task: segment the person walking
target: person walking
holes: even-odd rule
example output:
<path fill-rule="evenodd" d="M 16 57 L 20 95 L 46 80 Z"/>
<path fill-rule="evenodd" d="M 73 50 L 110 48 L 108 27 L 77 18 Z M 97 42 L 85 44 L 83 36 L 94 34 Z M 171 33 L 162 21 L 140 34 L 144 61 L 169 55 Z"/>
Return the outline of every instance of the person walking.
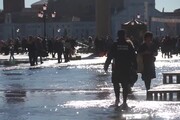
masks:
<path fill-rule="evenodd" d="M 43 59 L 42 58 L 44 50 L 43 49 L 43 45 L 42 40 L 43 42 L 42 38 L 38 37 L 36 37 L 35 40 L 35 49 L 36 47 L 35 56 L 36 54 L 35 61 L 36 65 L 38 65 L 38 58 L 39 56 L 40 60 L 41 65 L 43 63 Z"/>
<path fill-rule="evenodd" d="M 29 53 L 28 54 L 29 58 L 30 66 L 34 66 L 36 61 L 36 51 L 37 51 L 34 38 L 33 36 L 29 36 L 28 41 L 28 51 Z"/>
<path fill-rule="evenodd" d="M 9 47 L 10 53 L 10 57 L 9 61 L 12 62 L 14 62 L 15 58 L 14 57 L 14 45 L 13 41 L 11 41 Z"/>
<path fill-rule="evenodd" d="M 55 42 L 54 49 L 55 53 L 57 53 L 58 61 L 58 63 L 61 63 L 62 61 L 62 55 L 64 51 L 64 48 L 62 40 L 63 42 L 63 38 L 57 38 Z"/>
<path fill-rule="evenodd" d="M 68 37 L 66 40 L 65 38 L 64 49 L 64 56 L 65 62 L 69 62 L 71 57 L 71 48 L 72 50 L 70 40 Z"/>
<path fill-rule="evenodd" d="M 151 83 L 151 79 L 156 78 L 155 68 L 155 64 L 154 63 L 156 59 L 155 56 L 157 56 L 157 48 L 155 44 L 153 42 L 153 35 L 150 31 L 146 32 L 144 36 L 144 40 L 142 44 L 140 46 L 137 52 L 137 54 L 141 55 L 142 57 L 143 65 L 143 69 L 141 75 L 142 73 L 142 80 L 144 81 L 147 92 L 150 88 Z"/>
<path fill-rule="evenodd" d="M 122 108 L 125 109 L 128 107 L 127 104 L 127 99 L 130 82 L 131 76 L 131 68 L 133 67 L 137 68 L 136 57 L 135 50 L 133 46 L 133 44 L 130 40 L 126 40 L 126 35 L 125 30 L 119 30 L 117 34 L 118 34 L 118 37 L 117 42 L 114 42 L 111 47 L 110 51 L 108 52 L 106 62 L 105 60 L 104 69 L 106 73 L 111 62 L 111 60 L 113 60 L 112 67 L 112 81 L 114 89 L 115 95 L 115 106 L 119 106 L 118 105 L 120 101 L 120 84 L 119 84 L 120 82 L 123 89 L 123 99 Z"/>

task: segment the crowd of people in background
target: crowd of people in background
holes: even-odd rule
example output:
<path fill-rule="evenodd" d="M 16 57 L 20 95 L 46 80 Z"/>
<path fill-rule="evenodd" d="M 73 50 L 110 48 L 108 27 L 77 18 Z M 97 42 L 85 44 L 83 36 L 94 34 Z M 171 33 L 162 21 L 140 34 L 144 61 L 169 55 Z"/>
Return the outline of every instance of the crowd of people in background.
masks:
<path fill-rule="evenodd" d="M 93 52 L 93 54 L 100 57 L 103 56 L 107 56 L 104 66 L 104 70 L 107 71 L 109 66 L 112 60 L 112 82 L 114 87 L 115 97 L 115 105 L 119 106 L 118 105 L 120 101 L 119 97 L 120 93 L 120 86 L 119 84 L 120 82 L 123 89 L 123 102 L 122 106 L 127 108 L 127 96 L 129 92 L 129 89 L 133 86 L 137 79 L 137 72 L 142 74 L 142 80 L 144 81 L 147 92 L 150 88 L 151 84 L 151 79 L 156 78 L 155 67 L 154 63 L 156 60 L 155 56 L 158 54 L 158 50 L 161 51 L 163 57 L 171 58 L 173 54 L 180 55 L 180 37 L 174 37 L 166 36 L 159 38 L 154 38 L 152 32 L 146 32 L 142 42 L 136 45 L 137 42 L 127 38 L 126 33 L 123 29 L 118 32 L 118 38 L 114 42 L 111 37 L 107 36 L 106 38 L 102 37 L 96 37 L 94 38 L 90 36 L 87 39 L 83 38 L 80 40 L 70 37 L 57 37 L 53 39 L 45 39 L 41 37 L 34 36 L 30 36 L 22 38 L 18 37 L 16 39 L 0 40 L 0 53 L 6 55 L 10 55 L 10 60 L 14 61 L 14 53 L 19 54 L 28 54 L 29 58 L 29 62 L 31 66 L 38 65 L 38 62 L 43 63 L 43 57 L 47 57 L 48 55 L 52 55 L 52 57 L 57 59 L 58 63 L 65 62 L 69 62 L 74 54 L 76 53 L 76 46 L 83 46 L 80 48 L 86 47 L 86 50 L 83 52 Z M 143 60 L 143 71 L 139 72 L 139 64 L 137 60 L 139 54 L 141 55 Z"/>
<path fill-rule="evenodd" d="M 33 36 L 27 36 L 29 37 L 24 37 L 22 38 L 18 37 L 14 39 L 11 38 L 7 40 L 0 40 L 0 53 L 5 55 L 9 55 L 10 53 L 10 60 L 14 60 L 14 53 L 19 54 L 21 54 L 28 53 L 30 65 L 33 66 L 38 64 L 38 60 L 41 63 L 43 63 L 43 57 L 46 57 L 51 54 L 53 59 L 57 56 L 58 63 L 62 63 L 62 54 L 64 58 L 64 62 L 69 62 L 73 54 L 75 54 L 75 47 L 79 44 L 77 43 L 81 43 L 87 47 L 86 52 L 92 52 L 96 55 L 99 56 L 103 56 L 107 54 L 107 52 L 110 48 L 113 43 L 113 41 L 111 37 L 107 36 L 106 38 L 102 37 L 96 37 L 94 38 L 90 36 L 87 38 L 83 38 L 79 40 L 80 39 L 69 37 L 59 37 L 48 39 L 44 39 L 43 37 Z M 164 57 L 171 58 L 173 54 L 179 55 L 180 51 L 180 37 L 176 37 L 164 36 L 166 37 L 156 38 L 154 40 L 154 44 L 155 42 L 157 48 L 162 51 L 162 57 Z M 139 46 L 135 46 L 136 49 Z"/>
<path fill-rule="evenodd" d="M 58 62 L 59 63 L 63 62 L 62 61 L 62 55 L 64 55 L 64 62 L 68 62 L 70 59 L 72 55 L 75 52 L 76 40 L 71 38 L 66 37 L 58 37 L 54 39 L 47 40 L 42 38 L 43 37 L 27 36 L 29 37 L 20 39 L 20 37 L 18 37 L 15 39 L 1 40 L 0 43 L 0 53 L 5 55 L 9 55 L 10 53 L 10 60 L 13 59 L 14 61 L 14 53 L 19 54 L 28 54 L 29 58 L 30 65 L 33 66 L 38 64 L 38 61 L 40 61 L 41 65 L 43 62 L 43 57 L 46 57 L 51 54 L 53 59 L 54 58 L 57 56 Z M 38 60 L 38 57 L 39 58 L 41 59 Z"/>
<path fill-rule="evenodd" d="M 167 35 L 168 36 L 163 37 L 161 41 L 160 42 L 160 48 L 162 53 L 162 57 L 167 58 L 165 57 L 170 58 L 171 58 L 173 54 L 177 54 L 176 55 L 180 54 L 180 36 L 178 37 L 171 37 Z"/>
<path fill-rule="evenodd" d="M 95 39 L 90 36 L 87 39 L 83 38 L 79 40 L 75 38 L 69 37 L 59 37 L 48 39 L 44 39 L 43 37 L 35 36 L 27 36 L 29 37 L 24 37 L 22 38 L 18 37 L 14 39 L 10 38 L 7 40 L 0 40 L 0 53 L 5 55 L 9 55 L 10 53 L 10 60 L 14 60 L 14 53 L 19 54 L 28 54 L 29 56 L 29 61 L 31 66 L 37 65 L 39 60 L 42 65 L 43 61 L 42 57 L 47 57 L 48 55 L 52 55 L 52 59 L 53 58 L 57 57 L 58 63 L 61 63 L 63 59 L 61 58 L 64 58 L 64 62 L 69 62 L 72 57 L 72 55 L 74 55 L 76 51 L 75 47 L 79 44 L 80 46 L 82 45 L 86 47 L 86 52 L 92 52 L 99 56 L 104 56 L 107 52 L 107 51 L 110 47 L 112 43 L 112 39 L 109 37 L 105 38 L 101 37 L 101 38 L 96 37 Z"/>

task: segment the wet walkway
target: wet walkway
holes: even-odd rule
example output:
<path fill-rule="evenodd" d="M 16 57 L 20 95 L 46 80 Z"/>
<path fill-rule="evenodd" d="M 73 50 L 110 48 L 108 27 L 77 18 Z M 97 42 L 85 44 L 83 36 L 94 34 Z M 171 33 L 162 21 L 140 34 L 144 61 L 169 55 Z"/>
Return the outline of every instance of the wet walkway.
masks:
<path fill-rule="evenodd" d="M 120 120 L 124 119 L 137 120 L 162 120 L 167 119 L 180 120 L 180 102 L 174 101 L 169 102 L 155 101 L 146 101 L 146 94 L 144 84 L 139 75 L 139 79 L 133 88 L 133 94 L 129 95 L 128 103 L 129 109 L 125 111 L 123 111 L 118 108 L 111 106 L 114 102 L 114 95 L 111 82 L 110 84 L 111 75 L 111 71 L 106 75 L 103 70 L 103 64 L 105 60 L 105 57 L 88 58 L 85 54 L 82 60 L 75 60 L 68 63 L 62 63 L 58 64 L 56 60 L 47 60 L 42 64 L 34 67 L 30 67 L 28 63 L 24 64 L 18 64 L 18 66 L 0 66 L 0 120 L 70 120 Z M 162 84 L 162 72 L 180 69 L 180 61 L 178 56 L 168 59 L 161 58 L 161 54 L 157 58 L 156 64 L 157 78 L 152 81 L 152 87 Z"/>

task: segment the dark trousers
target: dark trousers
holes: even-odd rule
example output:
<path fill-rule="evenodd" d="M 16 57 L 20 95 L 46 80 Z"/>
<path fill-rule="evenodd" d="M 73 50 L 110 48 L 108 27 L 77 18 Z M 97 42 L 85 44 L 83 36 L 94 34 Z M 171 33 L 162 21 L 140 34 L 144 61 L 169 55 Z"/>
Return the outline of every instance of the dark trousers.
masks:
<path fill-rule="evenodd" d="M 151 79 L 147 80 L 144 80 L 145 85 L 147 92 L 150 88 L 151 82 Z"/>
<path fill-rule="evenodd" d="M 120 94 L 120 87 L 119 83 L 113 83 L 114 90 L 115 94 L 116 100 L 119 100 Z M 129 85 L 123 85 L 123 103 L 126 103 L 128 94 L 128 91 Z"/>
<path fill-rule="evenodd" d="M 70 59 L 69 57 L 70 55 L 70 49 L 65 49 L 64 54 L 65 63 L 66 61 L 67 63 Z"/>
<path fill-rule="evenodd" d="M 61 63 L 62 61 L 62 52 L 58 52 L 57 56 L 58 54 L 58 63 Z"/>
<path fill-rule="evenodd" d="M 29 61 L 31 66 L 34 66 L 35 64 L 35 59 L 36 61 L 35 55 L 33 56 L 34 55 L 29 55 Z"/>

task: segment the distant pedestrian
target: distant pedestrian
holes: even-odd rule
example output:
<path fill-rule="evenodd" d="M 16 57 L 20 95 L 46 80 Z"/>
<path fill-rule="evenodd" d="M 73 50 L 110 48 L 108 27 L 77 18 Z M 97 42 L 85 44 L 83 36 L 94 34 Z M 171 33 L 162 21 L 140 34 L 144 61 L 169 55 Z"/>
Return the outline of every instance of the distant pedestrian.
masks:
<path fill-rule="evenodd" d="M 180 35 L 176 40 L 175 49 L 175 50 L 177 56 L 180 52 Z"/>
<path fill-rule="evenodd" d="M 35 65 L 37 55 L 36 57 L 36 47 L 34 38 L 31 36 L 29 36 L 28 41 L 28 52 L 30 53 L 28 53 L 30 65 L 33 66 Z"/>
<path fill-rule="evenodd" d="M 88 52 L 92 49 L 93 43 L 93 39 L 90 35 L 88 38 Z"/>
<path fill-rule="evenodd" d="M 138 54 L 141 55 L 142 55 L 143 62 L 142 65 L 143 63 L 142 79 L 145 83 L 146 90 L 148 91 L 150 88 L 151 83 L 151 79 L 156 78 L 155 68 L 155 64 L 154 63 L 156 59 L 155 56 L 157 56 L 157 48 L 155 44 L 153 42 L 153 34 L 150 32 L 146 32 L 144 36 L 144 40 L 142 44 L 140 46 L 138 50 Z"/>
<path fill-rule="evenodd" d="M 42 65 L 43 61 L 42 59 L 43 53 L 43 47 L 42 40 L 43 42 L 42 38 L 38 37 L 36 37 L 34 43 L 35 41 L 35 49 L 36 47 L 35 56 L 36 54 L 35 60 L 36 66 L 38 63 L 38 56 L 40 58 L 40 62 Z"/>
<path fill-rule="evenodd" d="M 21 38 L 17 37 L 14 42 L 14 50 L 18 55 L 19 53 L 20 43 L 20 39 Z"/>
<path fill-rule="evenodd" d="M 131 41 L 129 39 L 127 42 L 126 37 L 126 35 L 124 30 L 120 30 L 119 32 L 118 30 L 118 37 L 117 42 L 113 43 L 109 52 L 108 52 L 106 61 L 104 65 L 104 70 L 107 71 L 108 69 L 108 67 L 111 62 L 111 60 L 113 60 L 112 67 L 112 81 L 114 89 L 116 99 L 115 100 L 115 106 L 119 106 L 118 105 L 120 101 L 120 86 L 119 84 L 120 82 L 123 89 L 123 101 L 122 108 L 126 109 L 127 107 L 127 99 L 130 82 L 131 77 L 131 68 L 134 67 L 136 68 L 137 65 L 136 60 L 136 56 L 134 48 Z"/>
<path fill-rule="evenodd" d="M 14 57 L 14 45 L 12 40 L 10 43 L 9 49 L 10 51 L 10 57 L 9 61 L 10 61 L 14 62 L 15 58 Z"/>
<path fill-rule="evenodd" d="M 27 53 L 28 42 L 27 38 L 23 37 L 21 42 L 22 48 L 22 53 Z"/>
<path fill-rule="evenodd" d="M 64 46 L 64 56 L 65 62 L 69 62 L 71 57 L 71 46 L 70 39 L 68 37 L 65 41 Z"/>
<path fill-rule="evenodd" d="M 63 41 L 62 37 L 61 39 L 59 38 L 57 38 L 55 42 L 54 48 L 55 52 L 56 54 L 57 52 L 58 62 L 59 63 L 63 62 L 62 61 L 62 55 L 64 51 Z"/>

